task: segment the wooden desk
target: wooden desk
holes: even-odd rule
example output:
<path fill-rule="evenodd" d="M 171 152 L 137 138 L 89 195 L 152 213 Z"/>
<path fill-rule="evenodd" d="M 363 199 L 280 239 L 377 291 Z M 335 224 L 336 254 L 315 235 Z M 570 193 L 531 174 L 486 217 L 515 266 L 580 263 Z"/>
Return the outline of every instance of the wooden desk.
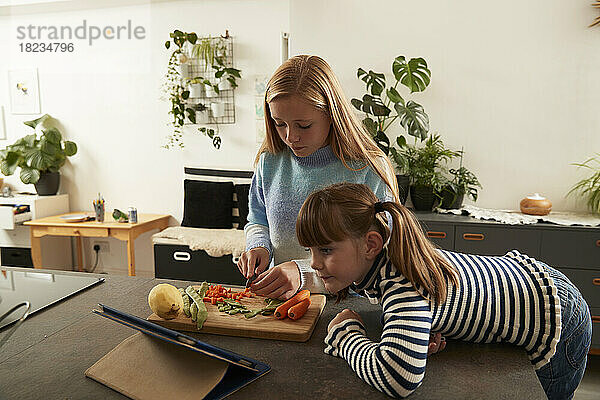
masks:
<path fill-rule="evenodd" d="M 77 240 L 77 252 L 78 270 L 83 272 L 82 237 L 113 237 L 123 241 L 127 241 L 128 271 L 129 276 L 135 276 L 135 258 L 134 241 L 140 235 L 153 229 L 164 230 L 168 225 L 169 215 L 151 214 L 139 214 L 137 223 L 121 223 L 104 220 L 106 222 L 88 221 L 71 223 L 59 217 L 72 214 L 87 214 L 83 212 L 73 212 L 70 213 L 47 217 L 26 222 L 23 224 L 30 227 L 31 249 L 32 260 L 35 268 L 43 268 L 41 248 L 41 237 L 49 235 L 58 236 L 75 236 Z M 107 213 L 106 217 L 112 219 L 111 214 Z"/>

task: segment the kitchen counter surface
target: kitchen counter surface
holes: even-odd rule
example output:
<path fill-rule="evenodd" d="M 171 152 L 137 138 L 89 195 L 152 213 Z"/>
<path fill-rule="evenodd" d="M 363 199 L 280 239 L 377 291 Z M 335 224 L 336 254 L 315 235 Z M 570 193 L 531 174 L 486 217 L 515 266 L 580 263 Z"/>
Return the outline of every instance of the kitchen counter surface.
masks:
<path fill-rule="evenodd" d="M 84 376 L 84 371 L 123 340 L 137 331 L 92 314 L 91 311 L 99 302 L 144 318 L 151 313 L 147 304 L 147 294 L 156 283 L 169 282 L 179 287 L 185 286 L 190 282 L 159 280 L 148 278 L 92 274 L 105 277 L 106 281 L 28 317 L 0 351 L 0 399 L 122 399 L 126 397 Z M 273 370 L 263 377 L 231 395 L 231 399 L 381 399 L 390 398 L 362 382 L 344 360 L 326 355 L 323 351 L 327 324 L 342 308 L 350 308 L 359 312 L 365 321 L 369 336 L 376 341 L 381 333 L 379 307 L 355 295 L 338 305 L 330 298 L 310 340 L 302 343 L 201 334 L 193 334 L 204 341 L 248 356 L 270 364 Z M 545 399 L 544 393 L 523 349 L 503 344 L 481 345 L 450 341 L 445 350 L 428 358 L 425 381 L 409 399 L 501 399 L 512 398 Z M 24 268 L 5 268 L 11 270 L 32 271 Z M 5 329 L 0 332 L 0 338 L 6 333 Z M 71 273 L 45 270 L 54 273 Z"/>

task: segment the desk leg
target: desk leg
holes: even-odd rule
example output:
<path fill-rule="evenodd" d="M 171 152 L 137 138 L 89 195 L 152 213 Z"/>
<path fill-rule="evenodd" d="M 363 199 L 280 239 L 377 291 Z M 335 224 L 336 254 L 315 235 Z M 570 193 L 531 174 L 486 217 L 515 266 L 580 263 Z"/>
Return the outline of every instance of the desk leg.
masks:
<path fill-rule="evenodd" d="M 39 269 L 43 268 L 42 262 L 41 241 L 41 237 L 36 237 L 34 234 L 34 228 L 30 226 L 30 233 L 31 251 L 31 255 L 34 267 Z"/>
<path fill-rule="evenodd" d="M 128 261 L 128 275 L 131 276 L 135 276 L 135 246 L 134 248 L 135 237 L 133 236 L 131 230 L 128 235 L 127 243 Z"/>
<path fill-rule="evenodd" d="M 77 246 L 77 257 L 78 269 L 79 273 L 84 271 L 83 265 L 83 261 L 82 242 L 82 237 L 80 236 L 76 236 Z"/>

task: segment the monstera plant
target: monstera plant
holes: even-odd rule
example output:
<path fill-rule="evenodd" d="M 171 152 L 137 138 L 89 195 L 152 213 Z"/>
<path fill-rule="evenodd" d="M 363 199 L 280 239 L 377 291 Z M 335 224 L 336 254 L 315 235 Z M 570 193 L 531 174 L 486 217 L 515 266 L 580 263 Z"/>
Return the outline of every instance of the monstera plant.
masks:
<path fill-rule="evenodd" d="M 0 151 L 0 172 L 9 177 L 20 167 L 20 180 L 26 184 L 34 184 L 39 195 L 52 195 L 57 193 L 60 180 L 59 170 L 65 163 L 68 157 L 77 153 L 77 145 L 71 141 L 64 141 L 59 130 L 51 124 L 52 117 L 46 114 L 41 117 L 31 121 L 24 122 L 24 124 L 34 129 L 34 133 L 21 138 L 11 145 Z"/>
<path fill-rule="evenodd" d="M 405 99 L 398 90 L 398 85 L 401 84 L 410 90 L 410 94 L 424 91 L 430 83 L 431 72 L 428 68 L 427 63 L 423 58 L 412 58 L 408 62 L 404 56 L 397 56 L 393 62 L 391 68 L 394 79 L 388 86 L 385 74 L 359 68 L 356 76 L 365 83 L 367 92 L 361 99 L 352 98 L 351 103 L 357 109 L 365 113 L 365 117 L 362 122 L 377 144 L 386 155 L 391 153 L 392 159 L 396 163 L 399 174 L 397 175 L 401 200 L 403 203 L 408 193 L 408 163 L 402 152 L 393 147 L 385 131 L 397 121 L 407 134 L 423 141 L 428 138 L 429 126 L 429 118 L 423 107 L 415 101 Z M 406 138 L 400 134 L 395 141 L 399 148 L 406 146 Z"/>

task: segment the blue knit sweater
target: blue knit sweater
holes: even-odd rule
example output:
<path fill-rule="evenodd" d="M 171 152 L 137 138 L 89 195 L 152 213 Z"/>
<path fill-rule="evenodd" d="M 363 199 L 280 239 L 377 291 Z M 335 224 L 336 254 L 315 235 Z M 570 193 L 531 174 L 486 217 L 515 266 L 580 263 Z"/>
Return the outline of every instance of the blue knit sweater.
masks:
<path fill-rule="evenodd" d="M 297 157 L 288 149 L 276 154 L 268 153 L 261 154 L 250 188 L 248 222 L 245 227 L 246 241 L 246 250 L 258 247 L 265 247 L 270 253 L 273 266 L 293 259 L 298 265 L 301 277 L 301 287 L 315 292 L 326 293 L 322 280 L 317 278 L 310 266 L 310 256 L 298 243 L 295 233 L 296 218 L 303 203 L 310 193 L 331 184 L 342 182 L 363 183 L 369 186 L 380 200 L 390 200 L 392 197 L 383 180 L 369 167 L 360 169 L 362 163 L 356 162 L 348 163 L 355 171 L 346 167 L 335 155 L 329 145 L 306 157 Z"/>

